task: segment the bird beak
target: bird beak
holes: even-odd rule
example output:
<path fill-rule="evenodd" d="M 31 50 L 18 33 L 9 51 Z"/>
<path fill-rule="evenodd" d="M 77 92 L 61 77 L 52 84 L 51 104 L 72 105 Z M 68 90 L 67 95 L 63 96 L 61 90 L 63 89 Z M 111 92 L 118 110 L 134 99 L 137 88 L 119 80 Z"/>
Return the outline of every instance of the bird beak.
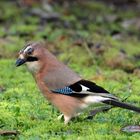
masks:
<path fill-rule="evenodd" d="M 16 61 L 16 65 L 15 63 L 16 67 L 17 67 L 25 63 L 26 61 L 26 59 L 24 59 L 18 58 Z"/>

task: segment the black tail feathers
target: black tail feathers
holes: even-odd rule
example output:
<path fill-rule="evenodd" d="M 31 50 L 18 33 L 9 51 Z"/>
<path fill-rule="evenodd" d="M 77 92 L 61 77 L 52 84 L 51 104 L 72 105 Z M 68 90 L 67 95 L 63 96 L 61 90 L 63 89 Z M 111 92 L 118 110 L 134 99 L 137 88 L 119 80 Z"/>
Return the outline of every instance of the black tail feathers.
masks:
<path fill-rule="evenodd" d="M 113 99 L 109 100 L 102 101 L 103 103 L 114 106 L 126 109 L 135 111 L 136 112 L 140 113 L 140 108 L 129 104 L 125 103 L 122 102 L 117 100 L 111 100 Z"/>

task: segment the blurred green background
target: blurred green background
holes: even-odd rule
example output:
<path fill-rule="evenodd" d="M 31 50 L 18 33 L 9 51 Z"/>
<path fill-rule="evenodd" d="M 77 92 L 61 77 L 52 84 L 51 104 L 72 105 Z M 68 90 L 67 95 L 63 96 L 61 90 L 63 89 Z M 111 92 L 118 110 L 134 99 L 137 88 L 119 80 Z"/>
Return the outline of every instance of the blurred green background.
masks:
<path fill-rule="evenodd" d="M 8 136 L 0 136 L 0 139 L 40 140 L 45 139 L 72 139 L 83 140 L 88 139 L 127 140 L 136 140 L 140 137 L 140 133 L 127 133 L 121 132 L 121 128 L 127 125 L 138 125 L 140 120 L 139 114 L 126 110 L 115 108 L 106 113 L 99 113 L 91 120 L 87 120 L 83 119 L 88 115 L 88 110 L 78 118 L 74 120 L 67 126 L 63 125 L 63 121 L 57 121 L 56 118 L 60 113 L 53 106 L 48 103 L 40 93 L 32 77 L 28 72 L 25 67 L 15 68 L 15 61 L 19 51 L 28 41 L 43 41 L 46 43 L 46 47 L 62 61 L 69 66 L 86 79 L 89 79 L 104 87 L 111 92 L 122 99 L 124 99 L 128 97 L 127 102 L 140 106 L 140 37 L 140 4 L 139 0 L 88 0 L 84 1 L 76 0 L 1 0 L 0 3 L 0 131 L 7 130 L 16 130 L 20 132 L 17 136 L 12 135 Z"/>

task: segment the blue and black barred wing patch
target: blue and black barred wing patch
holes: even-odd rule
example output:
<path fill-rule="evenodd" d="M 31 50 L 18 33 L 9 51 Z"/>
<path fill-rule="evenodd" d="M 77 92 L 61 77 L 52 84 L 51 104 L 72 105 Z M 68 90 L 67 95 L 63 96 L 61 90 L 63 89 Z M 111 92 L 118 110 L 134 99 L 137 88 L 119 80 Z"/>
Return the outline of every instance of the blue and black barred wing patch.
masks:
<path fill-rule="evenodd" d="M 77 94 L 77 92 L 71 89 L 73 88 L 70 87 L 63 87 L 65 88 L 55 89 L 56 90 L 51 90 L 53 93 L 66 95 L 74 97 L 82 98 L 87 96 L 87 94 L 81 94 L 83 93 Z"/>
<path fill-rule="evenodd" d="M 69 95 L 73 93 L 73 90 L 69 87 L 65 87 L 63 88 L 52 90 L 51 91 L 55 93 L 64 94 Z"/>

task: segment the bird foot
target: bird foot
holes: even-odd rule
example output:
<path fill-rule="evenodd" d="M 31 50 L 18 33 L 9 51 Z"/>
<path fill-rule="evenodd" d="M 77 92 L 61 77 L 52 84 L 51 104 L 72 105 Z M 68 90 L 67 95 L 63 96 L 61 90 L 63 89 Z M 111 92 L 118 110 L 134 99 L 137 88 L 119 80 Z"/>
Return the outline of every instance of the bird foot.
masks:
<path fill-rule="evenodd" d="M 57 120 L 61 120 L 64 116 L 64 124 L 68 124 L 68 123 L 71 119 L 71 117 L 69 116 L 67 116 L 63 114 L 59 115 L 57 118 Z"/>
<path fill-rule="evenodd" d="M 61 120 L 63 116 L 64 118 L 64 115 L 62 114 L 58 116 L 57 119 L 57 120 Z"/>

